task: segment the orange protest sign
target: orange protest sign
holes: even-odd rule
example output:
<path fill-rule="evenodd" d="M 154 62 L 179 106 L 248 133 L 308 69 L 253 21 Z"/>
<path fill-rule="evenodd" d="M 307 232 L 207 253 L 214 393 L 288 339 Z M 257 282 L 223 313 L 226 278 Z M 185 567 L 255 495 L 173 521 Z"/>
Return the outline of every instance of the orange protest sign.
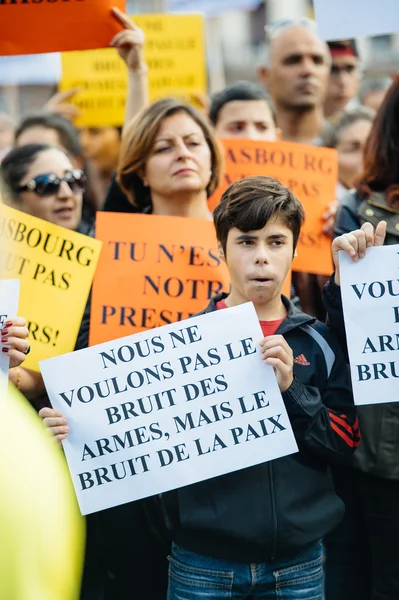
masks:
<path fill-rule="evenodd" d="M 111 9 L 115 6 L 125 11 L 125 0 L 0 0 L 0 55 L 36 54 L 41 53 L 99 48 L 106 47 L 117 32 L 121 30 L 121 26 L 111 14 Z"/>
<path fill-rule="evenodd" d="M 104 242 L 93 285 L 90 330 L 90 345 L 107 341 L 184 319 L 206 308 L 211 297 L 221 291 L 228 291 L 230 286 L 227 267 L 218 257 L 216 237 L 213 223 L 190 218 L 112 213 L 97 213 L 96 237 Z"/>
<path fill-rule="evenodd" d="M 96 221 L 96 237 L 104 242 L 93 284 L 90 329 L 90 346 L 188 318 L 206 308 L 211 298 L 221 291 L 228 292 L 230 287 L 229 273 L 225 263 L 220 260 L 217 250 L 217 242 L 213 223 L 189 218 L 134 214 L 108 213 L 99 212 Z M 283 294 L 290 296 L 291 274 L 289 274 L 283 288 Z"/>
<path fill-rule="evenodd" d="M 304 206 L 306 217 L 297 248 L 298 254 L 293 263 L 293 271 L 330 275 L 333 269 L 331 253 L 331 239 L 322 232 L 323 216 L 330 202 L 335 201 L 335 190 L 338 174 L 337 151 L 332 149 L 288 142 L 268 142 L 240 139 L 224 139 L 223 143 L 225 151 L 225 170 L 223 182 L 208 202 L 212 210 L 220 200 L 222 194 L 230 183 L 249 176 L 262 175 L 273 177 L 291 189 Z"/>

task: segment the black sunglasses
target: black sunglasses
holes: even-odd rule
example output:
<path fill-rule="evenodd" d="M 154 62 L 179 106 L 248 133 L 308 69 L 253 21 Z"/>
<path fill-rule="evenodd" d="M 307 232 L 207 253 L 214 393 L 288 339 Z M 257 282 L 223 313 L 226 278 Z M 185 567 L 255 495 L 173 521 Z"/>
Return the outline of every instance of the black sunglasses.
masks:
<path fill-rule="evenodd" d="M 51 173 L 38 175 L 27 183 L 27 184 L 18 188 L 18 192 L 28 191 L 32 191 L 40 196 L 48 196 L 58 194 L 60 189 L 61 184 L 64 180 L 68 185 L 73 193 L 84 192 L 86 185 L 86 177 L 82 170 L 75 170 L 67 171 L 63 177 L 61 178 Z"/>

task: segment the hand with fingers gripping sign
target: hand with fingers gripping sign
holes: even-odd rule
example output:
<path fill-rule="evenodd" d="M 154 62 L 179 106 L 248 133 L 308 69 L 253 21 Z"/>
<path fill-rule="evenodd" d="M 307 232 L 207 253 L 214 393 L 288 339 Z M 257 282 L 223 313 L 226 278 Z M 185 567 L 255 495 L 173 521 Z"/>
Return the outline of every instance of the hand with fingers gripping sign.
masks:
<path fill-rule="evenodd" d="M 1 330 L 1 339 L 2 353 L 6 355 L 10 358 L 10 369 L 18 367 L 25 359 L 30 350 L 30 346 L 27 339 L 29 331 L 26 326 L 26 320 L 22 317 L 17 316 L 13 318 L 9 318 L 4 324 Z"/>
<path fill-rule="evenodd" d="M 262 359 L 264 363 L 273 367 L 279 387 L 281 392 L 285 392 L 291 385 L 293 381 L 293 371 L 294 359 L 292 350 L 282 335 L 272 335 L 264 338 L 260 343 Z"/>
<path fill-rule="evenodd" d="M 55 438 L 60 443 L 67 438 L 69 430 L 66 419 L 61 412 L 57 411 L 53 408 L 45 407 L 40 410 L 39 415 L 42 420 L 44 424 L 49 430 L 49 431 Z"/>
<path fill-rule="evenodd" d="M 338 255 L 339 251 L 343 251 L 347 253 L 352 260 L 356 262 L 360 259 L 365 257 L 367 248 L 371 247 L 382 246 L 384 243 L 386 232 L 386 221 L 380 221 L 375 229 L 371 223 L 364 223 L 360 229 L 342 235 L 338 237 L 333 241 L 332 246 L 333 259 L 335 270 L 334 280 L 337 285 L 340 285 L 339 256 Z"/>
<path fill-rule="evenodd" d="M 144 49 L 145 33 L 124 13 L 116 7 L 112 9 L 113 15 L 125 29 L 114 36 L 109 45 L 116 48 L 121 58 L 126 64 L 128 69 L 135 72 L 147 69 L 143 55 Z"/>

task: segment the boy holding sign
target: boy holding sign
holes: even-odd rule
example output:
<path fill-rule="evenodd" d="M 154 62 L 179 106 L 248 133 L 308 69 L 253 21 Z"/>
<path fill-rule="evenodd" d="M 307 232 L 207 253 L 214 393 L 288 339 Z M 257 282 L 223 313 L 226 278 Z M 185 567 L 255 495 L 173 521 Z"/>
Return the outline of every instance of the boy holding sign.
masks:
<path fill-rule="evenodd" d="M 357 422 L 343 356 L 327 327 L 296 309 L 281 293 L 282 284 L 291 265 L 304 215 L 302 206 L 290 191 L 275 180 L 265 177 L 253 177 L 231 184 L 213 213 L 221 255 L 226 261 L 231 277 L 231 293 L 213 298 L 206 312 L 235 306 L 249 301 L 253 302 L 265 336 L 261 343 L 263 361 L 273 367 L 299 447 L 299 453 L 178 490 L 164 496 L 172 524 L 174 542 L 169 574 L 169 600 L 180 598 L 214 598 L 221 592 L 239 598 L 246 598 L 249 590 L 259 599 L 276 592 L 282 598 L 322 598 L 321 538 L 339 522 L 343 515 L 343 504 L 334 493 L 328 462 L 351 455 L 359 442 Z"/>
<path fill-rule="evenodd" d="M 302 206 L 289 189 L 269 177 L 253 177 L 233 183 L 224 194 L 214 214 L 220 254 L 229 268 L 232 286 L 230 294 L 220 294 L 211 301 L 206 313 L 253 302 L 264 336 L 260 343 L 263 362 L 273 367 L 300 451 L 283 458 L 196 483 L 165 494 L 164 498 L 174 541 L 170 565 L 168 598 L 213 598 L 224 592 L 225 597 L 246 598 L 250 588 L 260 599 L 278 591 L 282 598 L 322 598 L 321 538 L 338 524 L 343 515 L 343 504 L 334 493 L 328 463 L 336 458 L 351 455 L 358 444 L 359 433 L 344 359 L 327 327 L 299 311 L 280 292 L 291 265 L 304 215 Z M 283 428 L 277 414 L 272 431 L 241 427 L 234 428 L 235 445 L 240 445 Z M 60 440 L 65 439 L 69 429 L 60 414 L 46 408 L 45 421 Z M 265 406 L 261 399 L 254 403 L 242 397 L 242 413 L 257 411 Z M 204 447 L 204 454 L 212 451 Z"/>

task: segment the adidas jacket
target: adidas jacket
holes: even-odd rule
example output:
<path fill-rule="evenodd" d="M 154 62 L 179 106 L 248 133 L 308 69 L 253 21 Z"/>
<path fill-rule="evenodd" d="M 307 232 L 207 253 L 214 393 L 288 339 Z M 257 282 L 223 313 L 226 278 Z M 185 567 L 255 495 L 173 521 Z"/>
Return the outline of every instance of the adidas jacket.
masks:
<path fill-rule="evenodd" d="M 335 340 L 327 327 L 295 308 L 289 300 L 282 297 L 289 314 L 276 332 L 284 336 L 297 359 L 294 365 L 294 381 L 288 390 L 282 394 L 299 448 L 298 453 L 179 489 L 164 495 L 165 506 L 174 541 L 182 547 L 200 554 L 243 562 L 264 562 L 270 559 L 291 557 L 300 552 L 307 546 L 323 537 L 339 523 L 344 513 L 343 503 L 335 494 L 328 464 L 340 457 L 351 455 L 359 443 L 359 431 L 344 358 Z M 216 303 L 227 295 L 222 293 L 211 301 L 204 313 L 216 310 Z"/>

